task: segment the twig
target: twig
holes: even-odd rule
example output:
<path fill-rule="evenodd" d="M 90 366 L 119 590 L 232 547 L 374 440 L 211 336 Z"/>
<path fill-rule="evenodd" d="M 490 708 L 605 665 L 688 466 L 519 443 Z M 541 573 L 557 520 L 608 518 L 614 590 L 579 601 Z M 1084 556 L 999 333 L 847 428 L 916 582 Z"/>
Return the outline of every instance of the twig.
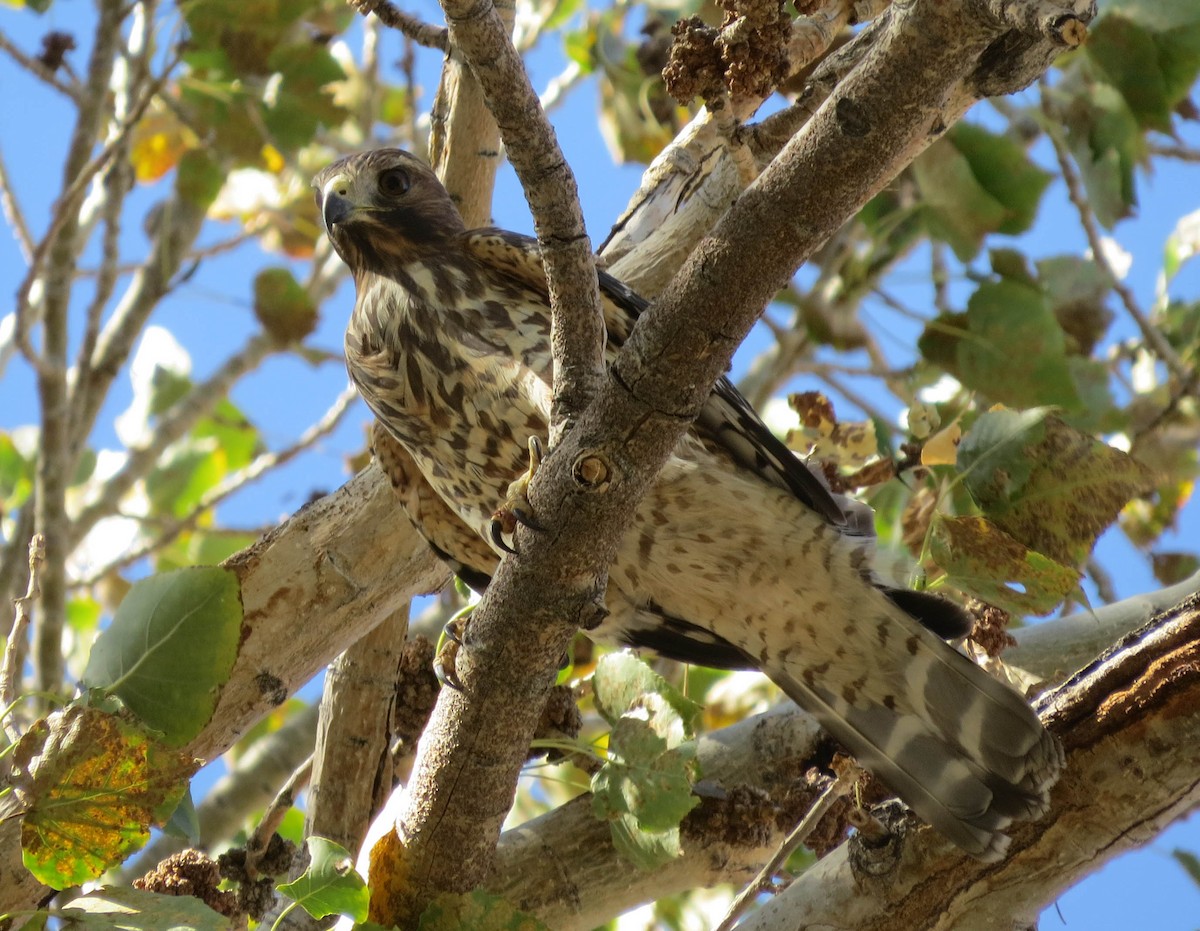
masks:
<path fill-rule="evenodd" d="M 32 261 L 34 242 L 15 194 L 3 157 L 0 155 L 0 209 L 12 230 L 23 258 L 27 264 Z"/>
<path fill-rule="evenodd" d="M 28 547 L 28 558 L 29 576 L 25 595 L 14 600 L 15 618 L 6 641 L 3 664 L 0 670 L 0 711 L 4 716 L 4 729 L 10 743 L 15 743 L 21 735 L 12 720 L 11 712 L 16 696 L 16 682 L 19 676 L 19 657 L 23 652 L 20 646 L 26 635 L 30 622 L 30 608 L 40 594 L 40 575 L 46 558 L 45 539 L 41 533 L 32 535 Z"/>
<path fill-rule="evenodd" d="M 313 758 L 311 754 L 293 773 L 264 812 L 258 824 L 246 842 L 246 866 L 248 873 L 252 876 L 256 875 L 258 861 L 269 848 L 270 842 L 287 813 L 294 805 L 298 794 L 308 783 L 312 774 Z"/>
<path fill-rule="evenodd" d="M 737 921 L 760 894 L 773 888 L 773 878 L 784 866 L 791 855 L 805 840 L 836 801 L 848 793 L 861 774 L 857 766 L 848 762 L 837 771 L 837 777 L 818 797 L 799 824 L 789 834 L 772 857 L 755 878 L 736 898 L 715 931 L 732 931 Z"/>
<path fill-rule="evenodd" d="M 350 6 L 362 15 L 374 14 L 386 26 L 396 29 L 419 45 L 445 52 L 449 51 L 450 45 L 449 31 L 444 27 L 438 27 L 420 20 L 400 10 L 388 0 L 348 0 Z"/>
<path fill-rule="evenodd" d="M 194 527 L 203 515 L 233 494 L 261 477 L 269 471 L 286 463 L 327 435 L 339 424 L 358 396 L 354 387 L 347 387 L 319 420 L 302 433 L 295 443 L 279 451 L 261 454 L 245 467 L 228 475 L 212 488 L 205 492 L 190 513 L 166 526 L 155 538 L 131 550 L 105 565 L 76 584 L 81 587 L 93 585 L 108 574 L 130 566 L 169 544 L 181 534 Z"/>
<path fill-rule="evenodd" d="M 89 382 L 95 347 L 99 336 L 104 309 L 113 294 L 119 274 L 120 242 L 121 222 L 125 196 L 131 186 L 130 176 L 132 168 L 123 157 L 115 162 L 104 176 L 104 201 L 101 208 L 104 229 L 101 248 L 102 254 L 93 296 L 86 313 L 84 334 L 76 358 L 75 370 L 71 377 L 71 402 L 79 396 L 75 386 Z M 71 433 L 73 452 L 79 444 L 73 421 Z M 78 405 L 72 402 L 71 407 L 74 422 Z"/>
<path fill-rule="evenodd" d="M 57 199 L 49 231 L 34 250 L 32 261 L 17 297 L 18 324 L 30 325 L 29 295 L 35 281 L 42 281 L 43 349 L 36 366 L 41 431 L 36 476 L 36 531 L 44 535 L 46 550 L 33 636 L 33 658 L 36 689 L 50 695 L 61 688 L 63 672 L 62 643 L 66 606 L 66 563 L 69 550 L 69 521 L 66 510 L 66 492 L 75 464 L 70 441 L 71 415 L 67 382 L 68 310 L 72 287 L 71 271 L 82 247 L 78 205 L 90 177 L 89 166 L 105 164 L 88 158 L 108 114 L 107 103 L 124 13 L 118 4 L 106 3 L 101 5 L 86 81 L 64 164 L 62 193 Z"/>
<path fill-rule="evenodd" d="M 472 0 L 441 0 L 455 44 L 469 63 L 497 123 L 510 160 L 520 180 L 532 213 L 542 253 L 551 306 L 551 341 L 554 364 L 550 435 L 552 448 L 566 426 L 584 410 L 605 378 L 604 355 L 605 333 L 591 247 L 583 221 L 575 178 L 561 151 L 552 128 L 531 85 L 521 57 L 514 48 L 498 12 L 490 3 L 485 10 Z"/>
<path fill-rule="evenodd" d="M 224 397 L 237 380 L 257 367 L 266 357 L 280 348 L 279 344 L 267 334 L 259 332 L 243 348 L 228 359 L 208 380 L 195 386 L 185 398 L 172 407 L 158 424 L 150 438 L 141 445 L 129 449 L 124 465 L 105 482 L 98 493 L 71 522 L 70 535 L 72 545 L 77 545 L 98 522 L 115 511 L 121 499 L 135 484 L 152 470 L 167 447 L 181 438 Z"/>
<path fill-rule="evenodd" d="M 81 93 L 79 89 L 73 88 L 64 83 L 48 68 L 38 60 L 27 55 L 12 43 L 2 30 L 0 33 L 0 49 L 7 53 L 22 67 L 33 75 L 70 99 L 78 105 L 81 100 Z"/>
<path fill-rule="evenodd" d="M 1200 148 L 1183 145 L 1166 145 L 1153 143 L 1148 144 L 1148 151 L 1151 156 L 1170 158 L 1190 162 L 1200 163 Z"/>
<path fill-rule="evenodd" d="M 1147 344 L 1179 382 L 1181 395 L 1194 392 L 1199 374 L 1190 370 L 1138 303 L 1131 289 L 1114 270 L 1105 253 L 1102 235 L 1070 153 L 1058 125 L 1058 115 L 1042 84 L 1041 105 L 1047 118 L 1045 128 L 1054 149 L 1059 167 L 1066 185 L 1069 199 L 1077 212 L 1095 262 L 1100 269 L 1105 272 L 1126 311 L 1141 332 Z"/>

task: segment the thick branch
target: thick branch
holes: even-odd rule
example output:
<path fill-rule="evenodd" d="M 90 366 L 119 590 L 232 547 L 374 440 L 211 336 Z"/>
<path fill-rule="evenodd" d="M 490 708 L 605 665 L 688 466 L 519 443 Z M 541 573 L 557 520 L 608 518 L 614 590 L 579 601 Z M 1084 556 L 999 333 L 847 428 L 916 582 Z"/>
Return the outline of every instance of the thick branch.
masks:
<path fill-rule="evenodd" d="M 375 919 L 409 924 L 436 891 L 469 889 L 481 880 L 512 795 L 524 755 L 566 639 L 562 617 L 590 620 L 573 592 L 604 573 L 641 497 L 767 301 L 808 255 L 899 172 L 914 154 L 945 130 L 940 107 L 958 84 L 973 72 L 1004 26 L 987 16 L 963 16 L 963 11 L 919 3 L 889 11 L 876 54 L 856 68 L 702 244 L 650 314 L 641 318 L 600 395 L 546 461 L 530 489 L 533 506 L 548 532 L 518 535 L 522 558 L 503 562 L 469 629 L 470 643 L 458 669 L 469 698 L 443 693 L 422 741 L 405 808 L 397 823 L 406 881 L 392 884 L 393 900 L 379 903 Z M 609 472 L 605 483 L 577 483 L 573 466 L 586 456 Z"/>
<path fill-rule="evenodd" d="M 1143 844 L 1200 803 L 1200 599 L 1192 597 L 1138 632 L 1044 699 L 1049 727 L 1061 737 L 1068 755 L 1065 775 L 1053 792 L 1051 812 L 1038 823 L 1019 825 L 1007 860 L 988 866 L 951 851 L 927 828 L 911 838 L 899 860 L 875 879 L 855 871 L 853 851 L 845 846 L 819 864 L 742 926 L 750 931 L 782 931 L 830 924 L 860 929 L 969 928 L 987 931 L 1035 924 L 1038 911 L 1054 897 L 1111 858 Z"/>
<path fill-rule="evenodd" d="M 498 125 L 509 158 L 525 190 L 544 259 L 552 310 L 552 344 L 554 360 L 554 408 L 552 412 L 552 442 L 563 423 L 577 416 L 595 393 L 603 374 L 604 331 L 590 242 L 585 231 L 575 179 L 559 148 L 554 133 L 500 17 L 490 0 L 442 0 L 453 42 L 469 62 Z"/>
<path fill-rule="evenodd" d="M 787 826 L 777 824 L 759 844 L 731 843 L 720 837 L 685 833 L 683 856 L 652 872 L 633 872 L 610 843 L 608 826 L 594 817 L 587 795 L 503 835 L 488 887 L 560 931 L 587 931 L 634 907 L 684 891 L 728 882 L 741 883 L 765 860 Z M 1200 804 L 1196 780 L 1197 683 L 1190 685 L 1191 721 L 1177 721 L 1176 712 L 1187 699 L 1181 694 L 1123 718 L 1121 740 L 1096 753 L 1093 738 L 1074 744 L 1073 725 L 1059 709 L 1048 720 L 1072 747 L 1066 777 L 1047 819 L 1021 830 L 1023 838 L 1045 854 L 1056 846 L 1072 848 L 1079 831 L 1086 840 L 1071 874 L 1056 881 L 1060 891 L 1099 865 L 1093 854 L 1116 844 L 1120 851 L 1145 841 L 1166 823 Z M 897 892 L 882 891 L 854 874 L 845 844 L 799 880 L 805 892 L 788 892 L 771 918 L 796 911 L 814 926 L 875 927 L 904 895 L 929 895 L 948 872 L 957 878 L 947 897 L 966 895 L 980 880 L 998 889 L 1006 882 L 1019 884 L 1010 901 L 998 904 L 995 915 L 1035 911 L 1055 894 L 1026 884 L 1043 882 L 1042 873 L 1057 877 L 1059 867 L 1033 861 L 1029 851 L 1013 850 L 1017 860 L 1001 882 L 983 866 L 983 879 L 929 830 L 920 830 L 905 843 L 914 849 L 880 884 Z M 1158 619 L 1103 662 L 1096 662 L 1044 703 L 1063 709 L 1071 693 L 1072 721 L 1093 715 L 1087 709 L 1111 704 L 1110 695 L 1157 694 L 1188 676 L 1196 677 L 1200 665 L 1181 659 L 1200 633 L 1200 600 L 1177 596 Z M 817 726 L 805 713 L 793 708 L 746 720 L 699 739 L 698 756 L 705 779 L 726 788 L 748 784 L 777 800 L 813 762 Z M 1068 637 L 1085 635 L 1071 617 L 1044 626 L 1064 628 L 1064 637 L 1030 646 L 1025 652 L 1033 665 L 1051 664 L 1057 648 L 1077 649 Z M 1150 746 L 1148 735 L 1172 751 L 1154 753 L 1153 771 L 1142 771 L 1161 791 L 1143 794 L 1141 776 L 1131 785 L 1125 761 L 1133 760 L 1140 769 Z M 979 914 L 971 910 L 958 927 L 987 929 Z M 1132 613 L 1145 599 L 1140 597 L 1109 607 L 1120 613 Z M 1038 834 L 1062 819 L 1071 822 L 1043 843 Z M 924 927 L 912 911 L 891 927 Z M 1118 661 L 1125 671 L 1118 676 L 1097 674 Z M 795 927 L 768 923 L 765 915 L 759 928 Z M 1130 825 L 1141 825 L 1132 838 L 1126 835 Z M 929 915 L 946 903 L 934 902 Z M 1011 929 L 997 918 L 996 928 Z"/>

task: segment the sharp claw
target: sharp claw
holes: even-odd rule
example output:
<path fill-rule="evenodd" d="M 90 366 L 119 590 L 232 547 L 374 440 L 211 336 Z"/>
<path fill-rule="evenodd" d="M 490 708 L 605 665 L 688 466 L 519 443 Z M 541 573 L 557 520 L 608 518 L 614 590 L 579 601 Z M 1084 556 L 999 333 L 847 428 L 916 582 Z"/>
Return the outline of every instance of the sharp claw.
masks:
<path fill-rule="evenodd" d="M 505 552 L 516 555 L 518 551 L 503 539 L 503 523 L 501 519 L 493 517 L 490 526 L 490 533 L 492 541 L 497 547 Z"/>
<path fill-rule="evenodd" d="M 434 673 L 440 684 L 461 692 L 465 691 L 456 671 L 457 656 L 463 645 L 463 638 L 468 618 L 465 614 L 459 614 L 446 623 L 443 628 L 443 640 L 437 653 L 434 664 Z"/>
<path fill-rule="evenodd" d="M 542 532 L 546 529 L 534 519 L 531 512 L 518 508 L 513 508 L 511 513 L 516 522 L 534 531 Z"/>

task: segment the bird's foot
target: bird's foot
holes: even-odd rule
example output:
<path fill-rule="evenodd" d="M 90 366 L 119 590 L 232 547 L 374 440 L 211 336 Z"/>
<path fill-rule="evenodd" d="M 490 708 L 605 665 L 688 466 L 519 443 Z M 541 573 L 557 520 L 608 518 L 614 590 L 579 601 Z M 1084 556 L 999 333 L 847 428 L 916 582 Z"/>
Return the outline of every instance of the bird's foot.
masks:
<path fill-rule="evenodd" d="M 440 684 L 460 692 L 464 691 L 462 683 L 457 674 L 456 667 L 457 656 L 463 645 L 463 639 L 470 616 L 470 612 L 461 612 L 444 624 L 443 637 L 436 655 L 434 665 L 434 672 Z"/>
<path fill-rule="evenodd" d="M 516 553 L 516 549 L 505 540 L 505 536 L 511 536 L 518 524 L 537 531 L 545 529 L 534 520 L 533 511 L 527 496 L 528 487 L 540 465 L 542 454 L 541 442 L 535 437 L 531 437 L 528 442 L 529 460 L 528 470 L 509 485 L 504 503 L 492 515 L 490 528 L 491 538 L 495 545 L 502 550 L 509 553 Z"/>

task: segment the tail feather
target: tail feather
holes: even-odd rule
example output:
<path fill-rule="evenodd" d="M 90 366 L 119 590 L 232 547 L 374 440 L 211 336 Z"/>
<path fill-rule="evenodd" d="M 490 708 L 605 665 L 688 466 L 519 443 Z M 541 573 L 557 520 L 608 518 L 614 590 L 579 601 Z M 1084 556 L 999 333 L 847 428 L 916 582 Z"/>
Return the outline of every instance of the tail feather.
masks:
<path fill-rule="evenodd" d="M 1003 832 L 1013 820 L 1038 818 L 1048 807 L 1048 792 L 1063 765 L 1062 748 L 1020 696 L 906 616 L 883 618 L 880 622 L 903 627 L 906 637 L 886 639 L 901 644 L 902 655 L 878 656 L 875 673 L 864 680 L 839 684 L 805 669 L 797 652 L 785 652 L 783 668 L 768 668 L 767 673 L 798 704 L 813 713 L 824 727 L 922 818 L 967 852 L 987 862 L 1002 858 L 1009 842 Z"/>

